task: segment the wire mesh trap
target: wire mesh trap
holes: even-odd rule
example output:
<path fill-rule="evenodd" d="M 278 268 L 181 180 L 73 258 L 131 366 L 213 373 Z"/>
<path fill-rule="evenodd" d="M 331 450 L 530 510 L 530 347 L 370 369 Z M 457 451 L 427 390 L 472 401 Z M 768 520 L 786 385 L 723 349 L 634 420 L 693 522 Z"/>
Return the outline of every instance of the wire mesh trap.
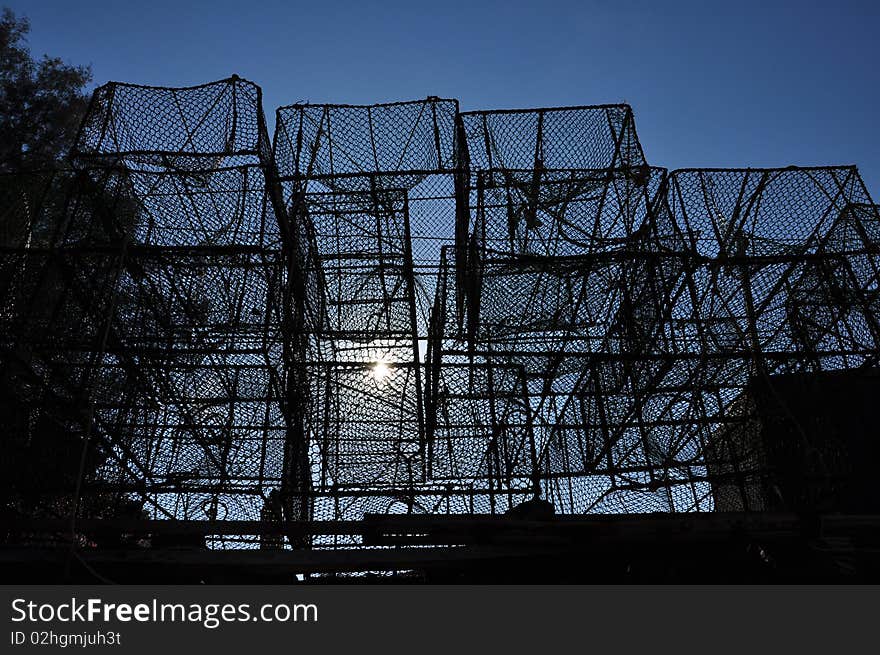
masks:
<path fill-rule="evenodd" d="M 844 440 L 828 441 L 831 407 L 818 419 L 798 410 L 790 394 L 831 376 L 857 386 L 877 380 L 880 216 L 854 167 L 665 170 L 648 165 L 628 105 L 461 113 L 457 101 L 436 98 L 380 105 L 292 105 L 278 109 L 271 143 L 257 86 L 238 77 L 181 90 L 111 83 L 97 89 L 66 167 L 0 177 L 0 346 L 3 412 L 10 427 L 2 447 L 7 514 L 35 518 L 74 518 L 72 531 L 40 537 L 107 545 L 124 537 L 75 530 L 78 520 L 257 521 L 264 531 L 208 533 L 207 547 L 332 549 L 364 545 L 356 527 L 283 533 L 289 523 L 340 524 L 375 514 L 442 516 L 515 513 L 533 498 L 547 501 L 558 515 L 756 511 L 845 503 L 840 481 L 855 474 Z M 812 453 L 808 473 L 796 480 L 781 473 L 782 452 Z"/>

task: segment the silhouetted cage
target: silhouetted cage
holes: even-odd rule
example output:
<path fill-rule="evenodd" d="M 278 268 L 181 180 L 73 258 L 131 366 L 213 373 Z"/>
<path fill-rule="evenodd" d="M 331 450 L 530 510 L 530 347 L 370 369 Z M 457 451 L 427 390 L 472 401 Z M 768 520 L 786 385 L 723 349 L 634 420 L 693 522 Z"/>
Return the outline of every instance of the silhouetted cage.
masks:
<path fill-rule="evenodd" d="M 467 162 L 471 171 L 486 170 L 557 170 L 639 168 L 647 164 L 636 133 L 632 109 L 626 105 L 593 106 L 515 110 L 492 110 L 461 113 L 460 118 L 467 154 Z"/>
<path fill-rule="evenodd" d="M 187 88 L 151 87 L 119 83 L 109 83 L 95 90 L 72 153 L 75 158 L 83 157 L 92 162 L 124 163 L 130 169 L 158 169 L 173 173 L 191 173 L 244 164 L 266 164 L 270 158 L 270 146 L 262 107 L 261 90 L 257 85 L 237 77 L 225 80 Z"/>
<path fill-rule="evenodd" d="M 865 463 L 876 459 L 868 434 L 880 347 L 880 217 L 854 167 L 666 171 L 647 164 L 627 105 L 459 113 L 457 101 L 436 99 L 371 106 L 295 105 L 279 109 L 271 147 L 257 86 L 236 77 L 199 87 L 172 89 L 111 83 L 96 90 L 67 167 L 0 178 L 0 409 L 9 427 L 2 443 L 3 511 L 10 517 L 75 519 L 67 533 L 12 535 L 7 539 L 70 541 L 97 546 L 327 548 L 381 545 L 361 530 L 332 527 L 373 514 L 455 515 L 522 513 L 539 497 L 561 514 L 720 511 L 877 511 Z M 261 531 L 180 538 L 168 534 L 77 530 L 77 522 L 91 519 L 260 521 Z M 317 527 L 306 533 L 288 527 L 299 520 Z"/>
<path fill-rule="evenodd" d="M 646 191 L 643 203 L 630 204 L 641 216 L 621 212 L 621 238 L 602 238 L 602 215 L 585 211 L 576 222 L 560 212 L 528 225 L 512 207 L 518 181 L 507 182 L 497 219 L 488 218 L 486 185 L 478 181 L 476 241 L 471 242 L 464 289 L 467 331 L 448 294 L 437 300 L 441 329 L 431 355 L 442 376 L 448 362 L 517 365 L 525 372 L 531 427 L 539 454 L 537 470 L 545 496 L 564 512 L 690 511 L 704 509 L 768 509 L 767 500 L 756 492 L 771 474 L 758 437 L 760 416 L 749 391 L 752 380 L 770 380 L 786 372 L 861 368 L 877 364 L 877 256 L 875 211 L 855 170 L 826 168 L 767 171 L 687 171 L 672 173 L 659 193 Z M 532 198 L 541 199 L 543 177 L 534 176 Z M 579 225 L 585 228 L 578 243 L 569 236 Z M 499 237 L 481 241 L 495 224 Z M 471 453 L 466 446 L 460 456 L 465 461 Z M 439 384 L 431 393 L 445 393 Z"/>
<path fill-rule="evenodd" d="M 295 105 L 277 110 L 275 154 L 284 197 L 289 204 L 295 232 L 311 244 L 304 252 L 302 328 L 308 335 L 303 353 L 303 378 L 309 384 L 308 435 L 312 451 L 311 486 L 315 493 L 315 519 L 361 519 L 365 512 L 435 512 L 447 487 L 428 483 L 425 435 L 425 363 L 430 315 L 435 296 L 441 247 L 454 242 L 457 186 L 455 140 L 456 101 L 431 98 L 421 101 L 368 106 Z M 315 546 L 339 540 L 318 537 Z"/>
<path fill-rule="evenodd" d="M 276 164 L 288 203 L 306 193 L 319 202 L 321 193 L 333 194 L 351 192 L 348 203 L 360 203 L 366 211 L 376 211 L 385 201 L 382 191 L 405 197 L 410 231 L 407 246 L 412 254 L 419 332 L 423 338 L 433 298 L 441 245 L 452 242 L 455 234 L 457 179 L 455 123 L 458 112 L 458 101 L 429 98 L 425 100 L 364 106 L 344 105 L 291 105 L 277 110 L 274 144 Z M 370 238 L 369 226 L 361 229 L 361 237 Z"/>
<path fill-rule="evenodd" d="M 63 451 L 79 475 L 69 472 L 52 502 L 62 517 L 78 508 L 79 515 L 179 519 L 259 519 L 271 492 L 288 486 L 285 467 L 289 422 L 286 418 L 283 319 L 287 272 L 280 230 L 266 173 L 270 150 L 257 86 L 235 78 L 191 89 L 163 89 L 110 84 L 96 90 L 71 159 L 78 170 L 54 174 L 75 181 L 58 187 L 50 221 L 57 235 L 40 250 L 17 241 L 6 289 L 7 355 L 41 383 L 38 425 L 54 422 L 37 436 L 63 442 Z M 10 380 L 10 394 L 20 393 Z"/>
<path fill-rule="evenodd" d="M 379 485 L 424 478 L 420 439 L 422 386 L 419 356 L 413 267 L 405 192 L 384 192 L 373 194 L 360 192 L 307 196 L 318 252 L 316 273 L 322 281 L 322 323 L 318 330 L 318 360 L 312 364 L 318 402 L 312 411 L 325 419 L 319 443 L 323 454 L 320 487 L 364 484 Z"/>
<path fill-rule="evenodd" d="M 471 192 L 471 211 L 477 224 L 472 228 L 481 248 L 493 254 L 526 255 L 560 257 L 597 252 L 622 246 L 640 230 L 648 219 L 650 206 L 666 171 L 641 166 L 636 168 L 580 170 L 488 170 L 475 173 L 475 182 Z"/>
<path fill-rule="evenodd" d="M 430 173 L 455 172 L 455 153 L 454 124 L 458 111 L 458 101 L 429 98 L 425 100 L 374 105 L 295 104 L 277 109 L 275 140 L 275 156 L 281 178 L 299 181 L 316 181 L 336 191 L 368 190 L 374 186 L 385 189 L 412 189 Z"/>

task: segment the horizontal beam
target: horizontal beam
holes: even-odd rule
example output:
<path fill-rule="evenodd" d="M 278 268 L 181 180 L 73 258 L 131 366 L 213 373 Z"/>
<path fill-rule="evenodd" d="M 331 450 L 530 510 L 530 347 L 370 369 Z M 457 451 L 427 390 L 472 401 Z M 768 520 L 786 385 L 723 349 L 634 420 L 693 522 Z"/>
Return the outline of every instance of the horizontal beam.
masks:
<path fill-rule="evenodd" d="M 545 520 L 532 520 L 503 515 L 477 514 L 442 515 L 406 515 L 366 514 L 364 520 L 328 521 L 227 521 L 111 519 L 81 519 L 75 523 L 79 532 L 155 533 L 185 535 L 253 535 L 276 534 L 301 535 L 354 535 L 387 531 L 395 533 L 424 533 L 436 530 L 466 532 L 477 530 L 515 531 L 529 531 L 539 534 L 605 529 L 615 532 L 667 529 L 740 529 L 765 531 L 796 530 L 807 526 L 808 521 L 792 513 L 742 513 L 707 512 L 693 513 L 602 515 L 561 515 Z M 829 515 L 817 517 L 815 524 L 835 532 L 853 529 L 880 531 L 880 515 Z M 6 523 L 7 532 L 70 532 L 69 519 L 15 519 Z"/>

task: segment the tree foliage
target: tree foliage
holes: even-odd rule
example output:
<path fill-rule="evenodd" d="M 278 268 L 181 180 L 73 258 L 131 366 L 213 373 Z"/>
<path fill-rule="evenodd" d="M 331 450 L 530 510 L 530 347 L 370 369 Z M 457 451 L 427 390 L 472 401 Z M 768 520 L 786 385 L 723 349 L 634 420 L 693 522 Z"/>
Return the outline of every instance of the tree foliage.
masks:
<path fill-rule="evenodd" d="M 46 55 L 37 60 L 32 56 L 25 40 L 31 28 L 27 18 L 18 18 L 9 8 L 4 8 L 0 20 L 0 172 L 16 172 L 49 166 L 63 156 L 72 145 L 88 100 L 84 90 L 92 76 L 90 67 L 69 65 L 59 58 Z"/>
<path fill-rule="evenodd" d="M 7 249 L 0 258 L 0 313 L 8 345 L 0 350 L 0 412 L 6 427 L 0 438 L 0 515 L 62 515 L 68 512 L 83 449 L 76 430 L 82 422 L 75 419 L 82 412 L 71 395 L 62 411 L 50 412 L 47 408 L 53 401 L 47 390 L 54 381 L 47 365 L 51 358 L 30 349 L 27 344 L 39 338 L 52 341 L 48 317 L 62 308 L 65 322 L 76 325 L 88 318 L 81 309 L 63 301 L 69 296 L 70 280 L 56 261 L 39 253 L 51 245 L 53 232 L 62 221 L 73 175 L 58 165 L 73 144 L 88 102 L 84 90 L 92 75 L 88 67 L 70 65 L 55 57 L 33 58 L 25 40 L 31 28 L 27 18 L 20 18 L 7 8 L 0 13 L 0 248 Z M 99 460 L 93 457 L 86 461 L 86 472 L 94 470 Z"/>

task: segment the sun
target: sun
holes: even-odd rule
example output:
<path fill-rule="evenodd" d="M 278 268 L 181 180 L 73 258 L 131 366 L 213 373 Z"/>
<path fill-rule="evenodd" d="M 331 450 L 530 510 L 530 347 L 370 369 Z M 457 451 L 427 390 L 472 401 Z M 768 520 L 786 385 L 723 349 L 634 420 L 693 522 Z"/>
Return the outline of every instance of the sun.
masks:
<path fill-rule="evenodd" d="M 390 368 L 386 362 L 380 360 L 374 363 L 371 368 L 371 373 L 376 382 L 385 380 L 389 376 L 391 372 Z"/>

